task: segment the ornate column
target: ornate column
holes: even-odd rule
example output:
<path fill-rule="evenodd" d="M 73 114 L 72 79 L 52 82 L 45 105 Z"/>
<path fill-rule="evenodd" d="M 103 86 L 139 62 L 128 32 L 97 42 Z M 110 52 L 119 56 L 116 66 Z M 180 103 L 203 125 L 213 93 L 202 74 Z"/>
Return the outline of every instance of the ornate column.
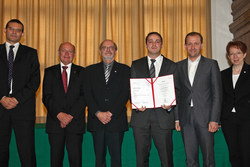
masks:
<path fill-rule="evenodd" d="M 243 42 L 247 45 L 248 48 L 246 61 L 249 65 L 250 63 L 250 0 L 233 0 L 231 8 L 232 8 L 233 23 L 229 25 L 230 30 L 233 34 L 234 36 L 234 40 L 239 40 Z"/>

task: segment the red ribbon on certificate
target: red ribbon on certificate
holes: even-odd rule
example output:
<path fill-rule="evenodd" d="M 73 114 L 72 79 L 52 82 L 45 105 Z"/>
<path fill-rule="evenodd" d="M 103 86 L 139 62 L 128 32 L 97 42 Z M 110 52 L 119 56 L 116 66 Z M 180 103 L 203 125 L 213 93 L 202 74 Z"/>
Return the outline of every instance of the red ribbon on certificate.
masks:
<path fill-rule="evenodd" d="M 143 78 L 150 84 L 151 88 L 150 87 L 152 94 L 151 92 L 152 96 L 151 95 L 153 104 L 151 103 L 152 104 L 151 107 L 148 108 L 156 108 L 161 107 L 157 105 L 160 105 L 156 102 L 157 98 L 154 96 L 158 95 L 154 93 L 156 93 L 155 91 L 156 87 L 155 86 L 155 82 L 159 79 L 160 81 L 159 80 L 160 84 L 162 82 L 162 78 L 161 81 L 159 78 L 163 77 L 167 77 L 165 76 L 160 76 L 162 77 L 150 78 Z M 134 104 L 133 101 L 132 96 L 131 98 L 131 103 L 133 107 L 131 108 L 136 109 L 134 108 L 139 109 L 140 107 L 144 107 L 143 106 L 139 106 L 138 108 L 138 104 Z M 171 105 L 175 104 L 176 99 L 175 97 L 171 103 L 168 103 L 168 105 L 173 106 Z M 149 91 L 149 89 L 146 90 Z M 141 79 L 143 79 L 142 77 Z M 158 88 L 157 89 L 158 91 Z"/>
<path fill-rule="evenodd" d="M 151 84 L 152 92 L 153 99 L 154 109 L 155 107 L 155 99 L 154 88 L 154 84 L 158 78 L 158 76 L 153 82 L 153 78 L 150 78 L 150 82 L 146 77 L 145 79 Z"/>

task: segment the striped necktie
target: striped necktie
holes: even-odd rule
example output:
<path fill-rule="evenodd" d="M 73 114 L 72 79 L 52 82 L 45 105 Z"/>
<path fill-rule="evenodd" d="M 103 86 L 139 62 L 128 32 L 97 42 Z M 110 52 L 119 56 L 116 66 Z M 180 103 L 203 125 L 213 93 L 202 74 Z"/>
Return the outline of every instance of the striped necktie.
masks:
<path fill-rule="evenodd" d="M 110 73 L 109 71 L 110 65 L 107 65 L 105 71 L 104 76 L 105 74 L 105 80 L 107 85 L 109 79 Z"/>
<path fill-rule="evenodd" d="M 151 65 L 149 70 L 150 74 L 150 77 L 153 78 L 155 77 L 155 68 L 154 64 L 156 60 L 154 59 L 150 59 L 151 61 Z"/>

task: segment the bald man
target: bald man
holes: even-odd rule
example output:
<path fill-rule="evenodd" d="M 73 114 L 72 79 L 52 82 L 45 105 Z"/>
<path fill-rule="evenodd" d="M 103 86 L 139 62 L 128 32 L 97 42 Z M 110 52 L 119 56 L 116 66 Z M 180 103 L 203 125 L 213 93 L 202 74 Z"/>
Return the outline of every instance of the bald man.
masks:
<path fill-rule="evenodd" d="M 60 59 L 60 63 L 51 67 L 45 69 L 44 79 L 43 84 L 43 102 L 48 112 L 47 116 L 46 129 L 49 138 L 51 158 L 51 167 L 63 167 L 63 162 L 65 146 L 67 150 L 69 159 L 70 166 L 75 167 L 82 167 L 82 148 L 83 134 L 85 131 L 85 106 L 83 90 L 83 72 L 84 68 L 76 65 L 72 63 L 75 56 L 75 46 L 68 42 L 66 42 L 61 44 L 59 48 L 58 53 Z"/>

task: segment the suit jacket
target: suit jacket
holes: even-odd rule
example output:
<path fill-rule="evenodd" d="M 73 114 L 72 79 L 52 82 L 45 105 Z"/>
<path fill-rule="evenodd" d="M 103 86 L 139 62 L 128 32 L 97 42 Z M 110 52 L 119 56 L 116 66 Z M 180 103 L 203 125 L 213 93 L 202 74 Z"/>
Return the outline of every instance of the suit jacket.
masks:
<path fill-rule="evenodd" d="M 244 64 L 239 77 L 236 83 L 235 88 L 233 88 L 232 75 L 232 66 L 226 69 L 221 72 L 223 91 L 223 97 L 221 121 L 229 119 L 235 116 L 235 114 L 231 112 L 234 106 L 237 113 L 238 118 L 242 120 L 250 120 L 250 87 L 249 89 L 250 81 L 250 65 L 249 65 L 245 63 Z"/>
<path fill-rule="evenodd" d="M 129 98 L 129 88 L 130 68 L 126 65 L 118 63 L 115 61 L 112 68 L 107 86 L 106 84 L 104 74 L 104 66 L 103 61 L 97 64 L 91 65 L 86 68 L 86 81 L 85 92 L 88 109 L 88 118 L 87 127 L 88 131 L 105 130 L 111 132 L 120 132 L 128 130 L 127 116 L 126 112 L 127 110 L 126 105 Z M 110 111 L 112 114 L 112 120 L 107 124 L 102 124 L 96 116 L 95 113 L 98 111 Z"/>
<path fill-rule="evenodd" d="M 193 86 L 191 86 L 188 75 L 188 59 L 183 60 L 178 63 L 177 68 L 177 81 L 176 85 L 179 90 L 179 94 L 177 96 L 177 105 L 175 114 L 176 120 L 180 120 L 180 125 L 183 126 L 187 124 L 190 117 L 188 110 L 192 98 L 193 102 L 193 111 L 196 122 L 202 127 L 208 127 L 208 123 L 211 121 L 216 122 L 220 122 L 220 116 L 222 97 L 222 92 L 221 77 L 219 68 L 216 60 L 209 59 L 201 56 L 193 82 Z"/>
<path fill-rule="evenodd" d="M 155 110 L 154 111 L 159 122 L 160 127 L 163 129 L 173 129 L 174 127 L 174 110 L 171 110 L 171 112 L 169 112 L 162 108 L 155 108 L 157 109 L 147 109 L 143 112 L 138 111 L 133 109 L 130 125 L 133 126 L 142 128 L 146 126 L 150 117 L 150 111 Z M 143 57 L 143 58 L 136 60 L 132 62 L 131 71 L 131 78 L 150 78 L 150 75 L 149 70 L 147 57 Z M 175 77 L 176 65 L 173 61 L 172 61 L 164 57 L 163 56 L 163 60 L 159 74 L 159 76 L 174 74 Z"/>
<path fill-rule="evenodd" d="M 35 120 L 35 100 L 36 92 L 40 84 L 40 67 L 36 50 L 27 46 L 20 44 L 14 61 L 13 68 L 13 77 L 12 94 L 11 96 L 16 98 L 19 103 L 14 109 L 6 110 L 0 103 L 0 119 L 8 111 L 13 119 L 26 120 Z M 6 49 L 5 44 L 1 44 L 0 47 L 0 99 L 4 96 L 9 96 L 8 87 L 8 63 Z"/>
<path fill-rule="evenodd" d="M 64 133 L 66 130 L 66 133 L 83 133 L 85 130 L 85 106 L 83 86 L 84 84 L 84 69 L 83 67 L 72 64 L 69 82 L 67 93 L 65 93 L 63 85 L 61 70 L 60 64 L 53 66 L 45 69 L 43 84 L 43 102 L 48 111 L 47 115 L 46 130 L 47 133 Z M 61 128 L 60 123 L 57 117 L 60 112 L 64 112 L 73 116 L 73 120 L 65 128 Z"/>

